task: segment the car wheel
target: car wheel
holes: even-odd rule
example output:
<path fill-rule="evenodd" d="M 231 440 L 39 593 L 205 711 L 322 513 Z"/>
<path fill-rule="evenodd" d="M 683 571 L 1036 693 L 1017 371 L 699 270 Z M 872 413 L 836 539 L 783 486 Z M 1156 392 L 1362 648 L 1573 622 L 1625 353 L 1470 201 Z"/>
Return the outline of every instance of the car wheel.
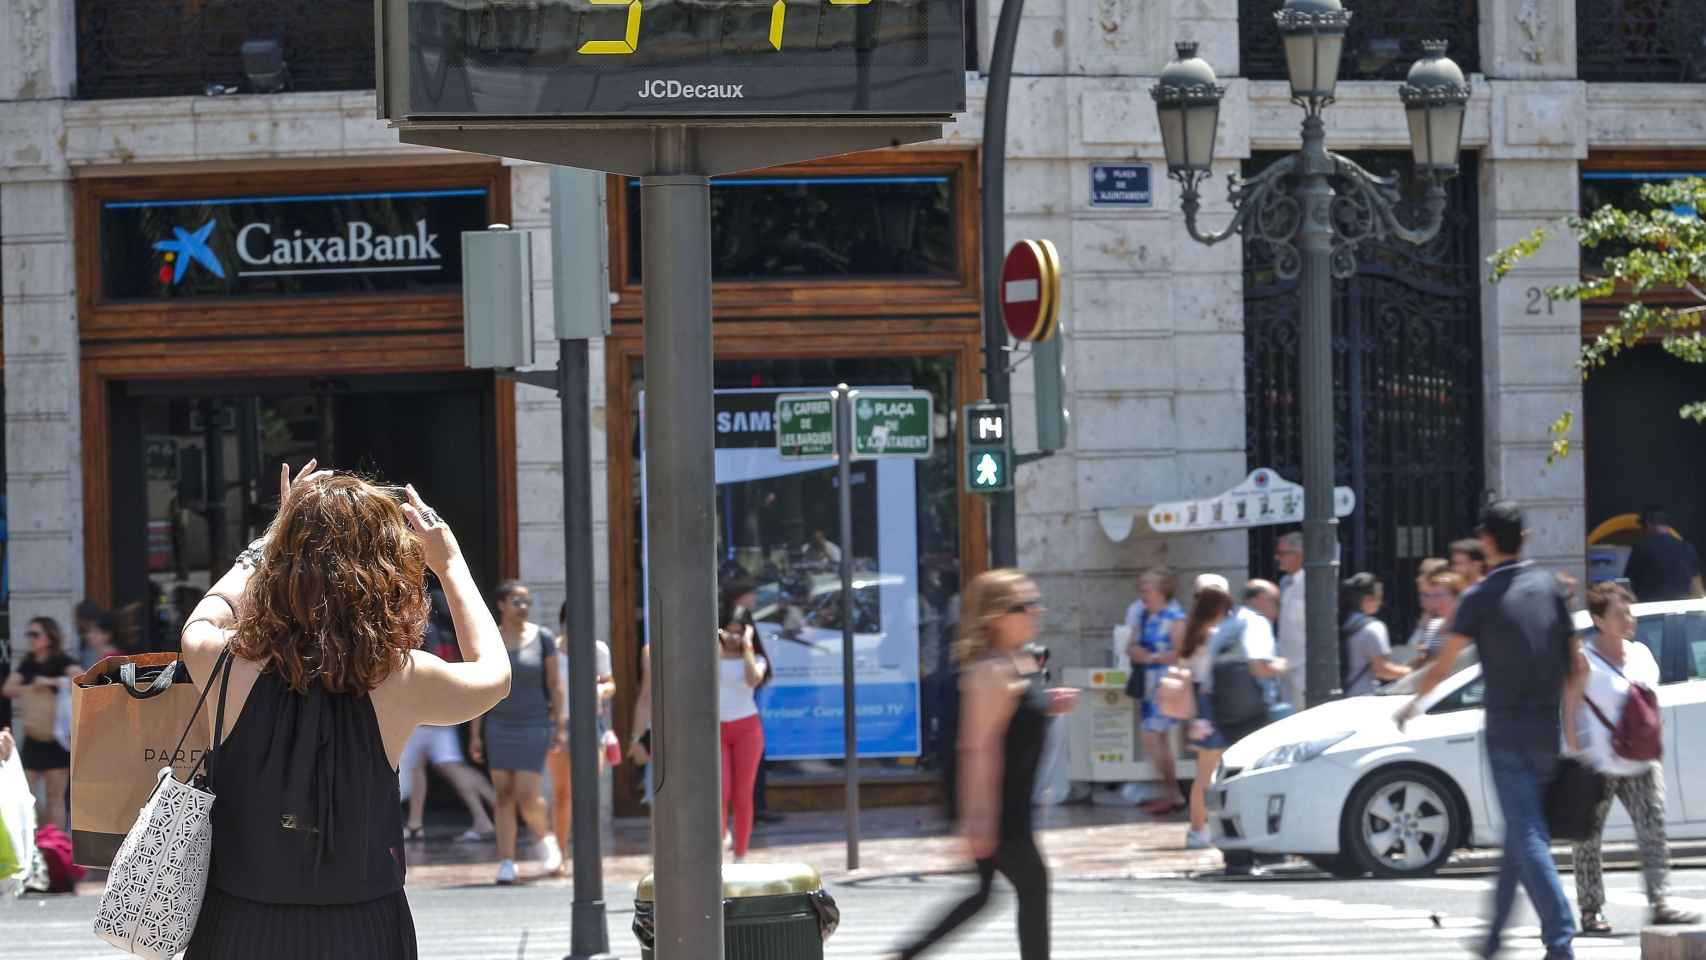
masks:
<path fill-rule="evenodd" d="M 1367 875 L 1368 870 L 1352 857 L 1344 854 L 1335 855 L 1308 855 L 1304 858 L 1317 869 L 1341 879 L 1359 879 Z"/>
<path fill-rule="evenodd" d="M 1424 769 L 1398 768 L 1375 773 L 1353 791 L 1344 822 L 1343 847 L 1355 862 L 1377 876 L 1400 878 L 1433 875 L 1457 847 L 1462 829 L 1462 820 L 1449 785 L 1440 775 Z"/>

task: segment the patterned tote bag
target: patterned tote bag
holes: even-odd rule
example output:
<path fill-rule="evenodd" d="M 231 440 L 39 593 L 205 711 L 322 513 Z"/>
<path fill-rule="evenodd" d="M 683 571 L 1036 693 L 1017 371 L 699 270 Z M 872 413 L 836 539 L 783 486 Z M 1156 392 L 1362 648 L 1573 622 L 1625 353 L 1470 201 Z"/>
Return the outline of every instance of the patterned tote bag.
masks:
<path fill-rule="evenodd" d="M 170 765 L 159 771 L 157 784 L 114 857 L 94 926 L 96 935 L 132 955 L 167 960 L 186 950 L 198 920 L 210 867 L 212 840 L 211 811 L 214 797 L 200 774 L 211 748 L 197 761 L 186 782 L 177 780 Z M 222 651 L 184 735 L 192 729 L 216 677 L 220 688 L 213 749 L 222 739 L 230 654 Z"/>

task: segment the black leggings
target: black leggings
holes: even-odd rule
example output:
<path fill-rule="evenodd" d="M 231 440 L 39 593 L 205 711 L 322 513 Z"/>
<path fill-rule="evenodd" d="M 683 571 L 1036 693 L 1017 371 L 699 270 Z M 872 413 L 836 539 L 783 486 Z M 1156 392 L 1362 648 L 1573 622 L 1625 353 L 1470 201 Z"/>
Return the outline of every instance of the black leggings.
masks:
<path fill-rule="evenodd" d="M 1048 960 L 1050 936 L 1048 910 L 1049 884 L 1047 868 L 1031 834 L 1027 831 L 1020 836 L 1003 838 L 993 856 L 976 862 L 979 880 L 978 889 L 955 907 L 928 932 L 900 953 L 902 960 L 909 960 L 922 954 L 982 910 L 989 900 L 995 873 L 1001 872 L 1014 887 L 1018 901 L 1018 933 L 1020 944 L 1020 960 Z"/>

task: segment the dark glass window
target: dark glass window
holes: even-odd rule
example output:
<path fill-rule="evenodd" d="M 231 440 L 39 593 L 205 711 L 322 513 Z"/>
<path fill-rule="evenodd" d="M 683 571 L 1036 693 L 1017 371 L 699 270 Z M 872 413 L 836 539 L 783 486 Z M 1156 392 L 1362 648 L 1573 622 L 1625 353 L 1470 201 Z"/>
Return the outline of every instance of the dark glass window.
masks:
<path fill-rule="evenodd" d="M 712 272 L 716 281 L 944 278 L 958 275 L 953 178 L 945 175 L 901 175 L 719 178 L 712 185 Z M 641 282 L 642 237 L 639 181 L 630 180 L 627 201 L 629 282 Z"/>
<path fill-rule="evenodd" d="M 279 40 L 290 77 L 289 91 L 373 90 L 375 80 L 374 0 L 321 0 L 312 4 L 285 0 L 78 0 L 77 5 L 77 95 L 87 99 L 201 95 L 216 87 L 250 93 L 239 49 L 246 40 Z"/>
<path fill-rule="evenodd" d="M 1339 76 L 1344 80 L 1403 80 L 1413 62 L 1422 55 L 1422 40 L 1445 39 L 1450 57 L 1467 73 L 1479 70 L 1479 18 L 1476 0 L 1361 0 L 1354 5 L 1345 47 Z M 1285 79 L 1287 75 L 1283 46 L 1273 15 L 1283 6 L 1283 0 L 1239 0 L 1241 55 L 1244 76 L 1253 79 Z"/>
<path fill-rule="evenodd" d="M 1697 0 L 1577 0 L 1577 31 L 1579 76 L 1589 82 L 1706 82 L 1706 5 Z"/>
<path fill-rule="evenodd" d="M 1653 207 L 1641 196 L 1641 188 L 1647 184 L 1694 177 L 1706 178 L 1706 170 L 1620 171 L 1610 169 L 1583 172 L 1581 186 L 1581 211 L 1585 215 L 1607 206 L 1631 212 L 1649 210 Z M 1589 273 L 1598 271 L 1606 258 L 1628 253 L 1628 245 L 1607 243 L 1583 252 L 1583 269 Z M 1684 206 L 1673 211 L 1686 216 L 1698 216 L 1698 211 Z"/>

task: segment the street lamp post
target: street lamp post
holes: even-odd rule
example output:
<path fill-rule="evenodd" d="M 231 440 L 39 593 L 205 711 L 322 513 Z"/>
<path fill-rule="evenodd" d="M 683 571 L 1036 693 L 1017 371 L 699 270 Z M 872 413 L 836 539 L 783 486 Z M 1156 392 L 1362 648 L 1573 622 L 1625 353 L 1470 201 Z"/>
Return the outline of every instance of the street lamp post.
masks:
<path fill-rule="evenodd" d="M 1263 241 L 1274 251 L 1276 273 L 1283 279 L 1300 279 L 1301 341 L 1300 377 L 1305 507 L 1307 702 L 1312 706 L 1332 698 L 1340 687 L 1337 612 L 1338 576 L 1333 414 L 1332 281 L 1356 273 L 1356 247 L 1366 240 L 1392 236 L 1419 245 L 1438 235 L 1446 204 L 1445 181 L 1456 175 L 1469 87 L 1460 68 L 1445 55 L 1446 43 L 1430 40 L 1399 91 L 1407 113 L 1415 166 L 1427 178 L 1426 221 L 1418 230 L 1404 226 L 1395 215 L 1400 193 L 1398 178 L 1381 178 L 1326 148 L 1323 111 L 1333 100 L 1349 14 L 1338 0 L 1289 0 L 1275 15 L 1283 40 L 1292 101 L 1304 110 L 1301 149 L 1250 178 L 1229 177 L 1229 193 L 1235 213 L 1231 224 L 1218 234 L 1199 230 L 1200 185 L 1211 174 L 1220 101 L 1225 91 L 1209 64 L 1196 56 L 1196 44 L 1183 42 L 1151 91 L 1157 107 L 1169 175 L 1182 186 L 1181 205 L 1190 237 L 1208 246 L 1242 234 Z"/>

